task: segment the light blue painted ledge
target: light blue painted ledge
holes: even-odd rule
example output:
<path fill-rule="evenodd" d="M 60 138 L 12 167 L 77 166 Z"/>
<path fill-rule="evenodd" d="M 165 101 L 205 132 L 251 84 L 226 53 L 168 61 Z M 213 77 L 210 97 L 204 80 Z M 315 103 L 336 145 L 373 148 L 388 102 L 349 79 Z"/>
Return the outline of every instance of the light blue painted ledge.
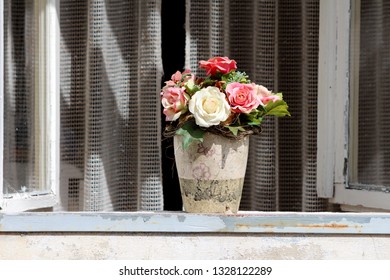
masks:
<path fill-rule="evenodd" d="M 342 234 L 390 234 L 390 214 L 382 213 L 366 213 L 362 214 L 350 213 L 297 213 L 275 212 L 241 212 L 235 215 L 219 215 L 189 214 L 181 212 L 135 212 L 121 213 L 117 212 L 105 213 L 74 212 L 54 213 L 24 213 L 14 213 L 0 214 L 0 233 L 11 232 L 83 232 L 87 233 L 108 232 L 137 233 L 141 232 L 158 233 L 291 233 Z"/>

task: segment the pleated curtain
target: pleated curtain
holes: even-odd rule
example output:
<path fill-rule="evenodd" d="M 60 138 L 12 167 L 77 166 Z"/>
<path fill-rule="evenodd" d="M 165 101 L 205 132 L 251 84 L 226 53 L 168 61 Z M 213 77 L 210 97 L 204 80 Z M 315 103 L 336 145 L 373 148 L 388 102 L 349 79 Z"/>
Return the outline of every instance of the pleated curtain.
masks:
<path fill-rule="evenodd" d="M 162 153 L 160 88 L 163 75 L 161 47 L 161 0 L 126 1 L 122 0 L 91 0 L 87 1 L 65 0 L 60 2 L 61 82 L 61 204 L 55 210 L 68 211 L 130 211 L 143 210 L 158 211 L 164 209 L 163 196 L 170 196 L 169 187 L 165 186 L 163 194 Z M 251 137 L 250 152 L 241 210 L 276 211 L 325 211 L 329 209 L 328 201 L 317 198 L 316 189 L 317 71 L 318 50 L 319 0 L 296 1 L 246 0 L 186 0 L 185 39 L 185 67 L 198 72 L 197 62 L 215 56 L 228 56 L 237 61 L 239 69 L 246 72 L 253 82 L 264 85 L 274 92 L 283 92 L 284 98 L 290 106 L 291 117 L 280 119 L 267 119 L 262 135 Z M 29 14 L 24 1 L 16 0 L 8 3 L 12 16 L 8 21 L 7 48 L 10 54 L 6 60 L 12 62 L 5 71 L 10 96 L 19 96 L 18 122 L 28 121 L 23 105 L 28 108 L 29 98 L 24 94 L 29 86 L 28 75 L 21 78 L 30 54 L 26 41 L 18 41 L 17 32 L 27 34 Z M 17 131 L 20 146 L 26 145 L 23 140 L 29 132 Z M 10 51 L 18 51 L 17 63 Z M 24 20 L 15 20 L 18 16 Z"/>
<path fill-rule="evenodd" d="M 23 190 L 32 190 L 35 184 L 36 179 L 33 164 L 32 164 L 35 152 L 33 140 L 31 133 L 34 129 L 34 118 L 30 117 L 34 114 L 34 99 L 31 93 L 34 86 L 33 71 L 24 71 L 31 68 L 33 64 L 30 59 L 34 52 L 33 46 L 34 44 L 33 28 L 34 24 L 33 15 L 33 3 L 24 3 L 24 1 L 4 1 L 4 91 L 4 145 L 3 150 L 4 154 L 3 181 L 4 188 L 3 192 L 4 194 L 21 192 Z"/>
<path fill-rule="evenodd" d="M 134 1 L 115 0 L 111 1 L 97 0 L 85 1 L 67 0 L 61 2 L 61 124 L 61 153 L 62 165 L 65 175 L 60 188 L 67 193 L 66 207 L 70 210 L 99 211 L 132 211 L 141 209 L 158 211 L 163 209 L 161 174 L 161 147 L 160 104 L 159 89 L 161 85 L 162 68 L 161 55 L 161 23 L 160 14 L 160 0 Z"/>
<path fill-rule="evenodd" d="M 265 122 L 262 135 L 251 137 L 249 159 L 241 209 L 265 211 L 325 211 L 329 209 L 328 201 L 317 198 L 316 187 L 317 78 L 319 11 L 319 1 L 289 1 L 245 0 L 241 1 L 225 0 L 187 0 L 186 35 L 186 68 L 197 70 L 197 62 L 214 56 L 228 56 L 237 61 L 238 68 L 248 74 L 252 81 L 265 86 L 275 92 L 282 92 L 291 112 L 292 118 L 270 119 Z"/>

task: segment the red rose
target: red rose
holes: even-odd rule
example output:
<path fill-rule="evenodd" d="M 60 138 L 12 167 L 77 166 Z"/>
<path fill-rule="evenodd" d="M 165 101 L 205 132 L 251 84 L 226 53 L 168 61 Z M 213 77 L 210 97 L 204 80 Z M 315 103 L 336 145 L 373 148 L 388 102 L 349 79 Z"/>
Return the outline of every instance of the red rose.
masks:
<path fill-rule="evenodd" d="M 199 61 L 200 68 L 206 69 L 206 75 L 209 76 L 209 75 L 214 76 L 218 74 L 219 73 L 224 74 L 228 73 L 233 70 L 237 69 L 236 62 L 235 60 L 231 60 L 227 57 L 216 57 L 212 58 L 207 61 Z"/>

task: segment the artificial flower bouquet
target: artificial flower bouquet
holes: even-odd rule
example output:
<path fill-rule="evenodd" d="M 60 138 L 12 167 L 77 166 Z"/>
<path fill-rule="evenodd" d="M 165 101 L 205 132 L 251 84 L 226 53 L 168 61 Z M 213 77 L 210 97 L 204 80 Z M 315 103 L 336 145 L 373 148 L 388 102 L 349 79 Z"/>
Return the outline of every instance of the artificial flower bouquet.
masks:
<path fill-rule="evenodd" d="M 196 77 L 189 69 L 182 72 L 178 71 L 172 75 L 171 80 L 166 81 L 161 93 L 161 101 L 166 119 L 169 123 L 165 130 L 164 135 L 168 137 L 176 135 L 183 135 L 183 145 L 186 149 L 193 141 L 202 141 L 205 131 L 236 139 L 252 134 L 257 134 L 261 132 L 261 125 L 265 116 L 290 116 L 287 105 L 283 98 L 281 93 L 273 93 L 263 86 L 251 82 L 246 74 L 237 70 L 236 61 L 232 60 L 227 57 L 215 57 L 205 61 L 199 61 L 199 67 L 206 70 L 206 78 Z"/>

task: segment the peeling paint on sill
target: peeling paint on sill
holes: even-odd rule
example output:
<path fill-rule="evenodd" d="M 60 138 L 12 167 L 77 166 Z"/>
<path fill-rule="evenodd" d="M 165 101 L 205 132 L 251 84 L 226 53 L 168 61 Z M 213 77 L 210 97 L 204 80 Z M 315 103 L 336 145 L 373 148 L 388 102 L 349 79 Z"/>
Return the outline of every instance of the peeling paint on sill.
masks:
<path fill-rule="evenodd" d="M 390 214 L 386 213 L 297 213 L 275 212 L 240 212 L 236 215 L 194 214 L 189 214 L 182 212 L 148 212 L 76 213 L 71 212 L 51 213 L 46 212 L 36 213 L 22 213 L 0 214 L 0 232 L 111 232 L 125 232 L 129 233 L 142 232 L 189 233 L 216 233 L 220 232 L 227 233 L 295 233 L 304 234 L 308 233 L 323 234 L 390 234 Z"/>

